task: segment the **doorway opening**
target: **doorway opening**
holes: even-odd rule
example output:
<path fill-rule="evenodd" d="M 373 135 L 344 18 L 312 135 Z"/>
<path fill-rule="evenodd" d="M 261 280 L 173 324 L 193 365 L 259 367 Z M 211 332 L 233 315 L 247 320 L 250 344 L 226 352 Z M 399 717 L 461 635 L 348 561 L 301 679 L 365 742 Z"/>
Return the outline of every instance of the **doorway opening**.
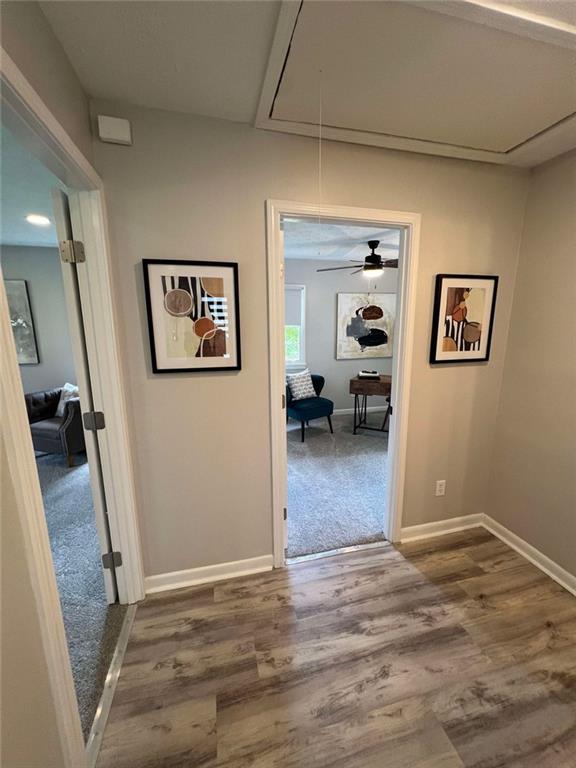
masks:
<path fill-rule="evenodd" d="M 65 185 L 34 157 L 5 126 L 1 126 L 1 194 L 0 263 L 20 372 L 22 391 L 38 476 L 83 735 L 87 742 L 128 607 L 119 603 L 114 567 L 104 569 L 102 557 L 112 550 L 96 434 L 86 428 L 86 413 L 94 411 L 80 305 L 69 296 L 74 289 L 73 264 L 63 264 L 58 245 L 63 238 L 57 226 L 67 225 L 59 218 L 67 213 L 62 207 L 57 215 L 53 206 L 53 191 L 61 202 L 67 200 Z"/>
<path fill-rule="evenodd" d="M 270 356 L 274 555 L 276 568 L 296 558 L 316 556 L 359 547 L 371 547 L 399 539 L 402 514 L 420 215 L 412 213 L 268 200 L 267 208 Z"/>
<path fill-rule="evenodd" d="M 284 238 L 287 479 L 287 521 L 286 554 L 288 559 L 386 541 L 387 513 L 386 484 L 398 274 L 402 229 L 334 219 L 286 216 L 282 220 Z M 370 256 L 369 268 L 365 270 L 365 257 Z"/>

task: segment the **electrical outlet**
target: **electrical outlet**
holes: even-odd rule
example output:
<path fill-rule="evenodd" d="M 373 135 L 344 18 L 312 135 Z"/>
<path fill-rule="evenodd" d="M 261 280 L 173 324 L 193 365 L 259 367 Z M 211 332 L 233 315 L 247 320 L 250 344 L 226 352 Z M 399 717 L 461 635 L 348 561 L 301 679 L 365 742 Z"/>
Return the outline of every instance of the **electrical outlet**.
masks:
<path fill-rule="evenodd" d="M 436 480 L 435 494 L 437 497 L 444 496 L 446 492 L 446 480 Z"/>

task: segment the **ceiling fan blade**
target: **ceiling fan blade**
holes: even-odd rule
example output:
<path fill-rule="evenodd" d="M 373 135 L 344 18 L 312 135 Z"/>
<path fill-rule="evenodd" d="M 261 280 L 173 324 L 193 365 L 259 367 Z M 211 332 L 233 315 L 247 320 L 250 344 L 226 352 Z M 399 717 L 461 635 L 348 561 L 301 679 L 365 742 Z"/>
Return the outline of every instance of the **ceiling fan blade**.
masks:
<path fill-rule="evenodd" d="M 322 268 L 315 270 L 318 272 L 322 272 L 339 270 L 346 269 L 353 269 L 353 266 L 349 265 L 347 266 L 338 267 L 326 268 Z"/>
<path fill-rule="evenodd" d="M 364 268 L 362 267 L 359 269 L 355 270 L 350 274 L 352 275 L 357 274 L 364 271 Z"/>
<path fill-rule="evenodd" d="M 390 260 L 385 260 L 383 263 L 383 267 L 386 268 L 398 268 L 398 263 L 399 263 L 398 259 L 388 259 Z"/>

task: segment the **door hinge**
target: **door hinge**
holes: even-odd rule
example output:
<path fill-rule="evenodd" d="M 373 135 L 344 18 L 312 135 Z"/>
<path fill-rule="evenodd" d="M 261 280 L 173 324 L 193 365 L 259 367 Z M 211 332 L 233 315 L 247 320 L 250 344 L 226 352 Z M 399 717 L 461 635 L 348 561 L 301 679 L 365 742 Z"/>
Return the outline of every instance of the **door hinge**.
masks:
<path fill-rule="evenodd" d="M 286 406 L 286 396 L 284 393 L 282 396 L 282 409 L 285 410 Z"/>
<path fill-rule="evenodd" d="M 97 411 L 92 411 L 83 413 L 83 420 L 84 428 L 89 431 L 95 431 L 100 430 L 105 428 L 105 421 L 103 412 Z"/>
<path fill-rule="evenodd" d="M 81 241 L 67 240 L 59 242 L 59 250 L 62 261 L 66 263 L 82 263 L 86 261 L 84 245 Z"/>
<path fill-rule="evenodd" d="M 285 506 L 283 509 L 283 519 L 286 520 L 287 520 L 287 509 Z"/>
<path fill-rule="evenodd" d="M 102 555 L 102 564 L 104 569 L 112 569 L 118 567 L 122 565 L 122 557 L 121 552 L 117 551 L 113 551 Z"/>

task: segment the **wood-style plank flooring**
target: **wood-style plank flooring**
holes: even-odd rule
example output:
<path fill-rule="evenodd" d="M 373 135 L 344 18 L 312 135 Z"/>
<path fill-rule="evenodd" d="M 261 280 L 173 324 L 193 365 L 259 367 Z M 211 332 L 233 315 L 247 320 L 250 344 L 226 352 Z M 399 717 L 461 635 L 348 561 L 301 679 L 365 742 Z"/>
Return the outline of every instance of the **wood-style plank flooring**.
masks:
<path fill-rule="evenodd" d="M 576 768 L 576 599 L 482 528 L 422 541 L 314 560 L 264 574 L 151 596 L 139 606 L 104 738 L 97 768 L 464 768 Z"/>

